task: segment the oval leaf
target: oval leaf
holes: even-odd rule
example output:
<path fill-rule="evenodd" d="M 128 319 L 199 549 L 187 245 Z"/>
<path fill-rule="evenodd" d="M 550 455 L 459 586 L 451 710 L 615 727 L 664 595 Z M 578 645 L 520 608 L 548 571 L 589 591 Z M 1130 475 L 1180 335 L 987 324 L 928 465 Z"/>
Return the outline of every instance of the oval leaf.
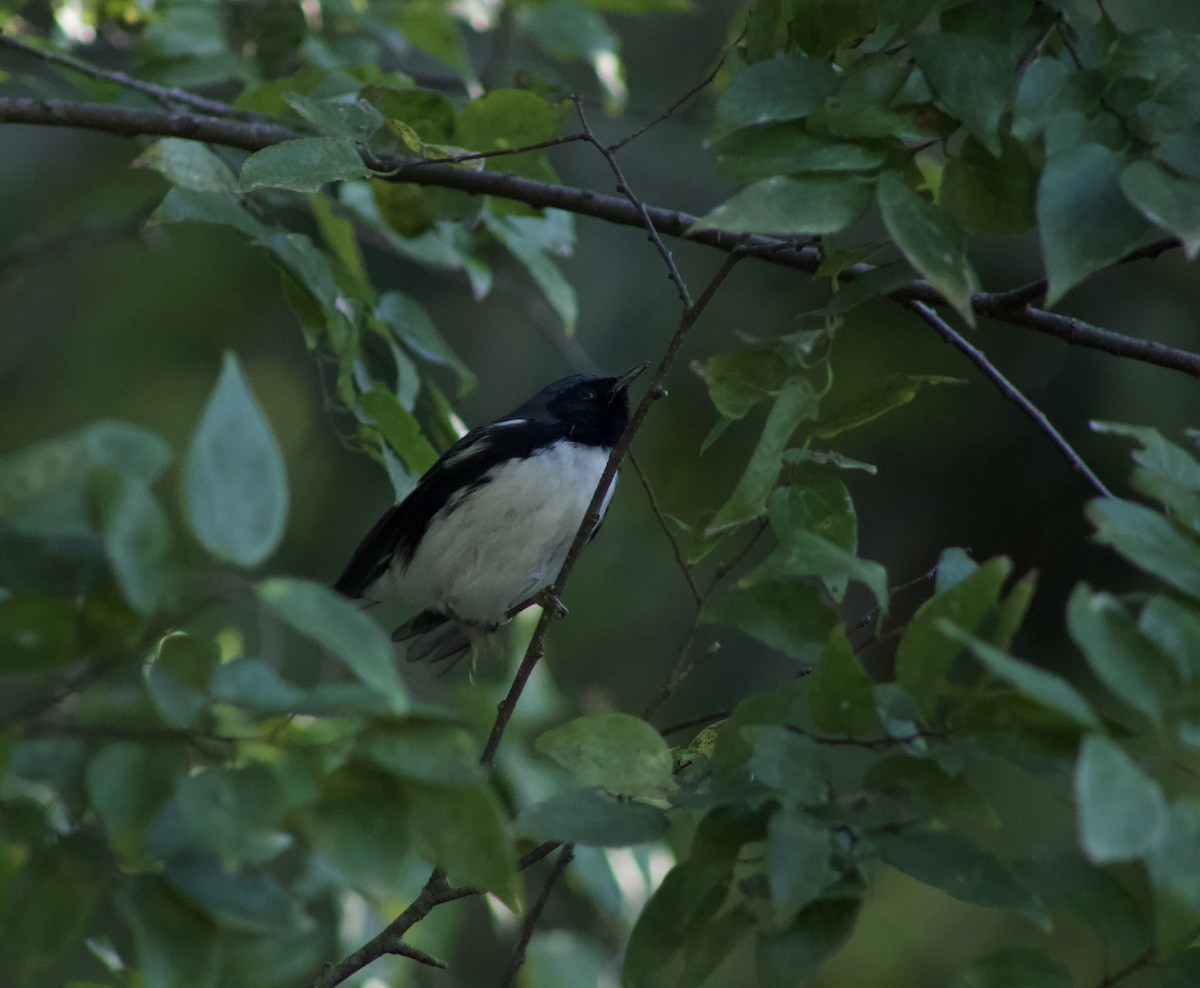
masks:
<path fill-rule="evenodd" d="M 308 193 L 317 192 L 325 182 L 369 177 L 371 172 L 363 163 L 353 141 L 347 137 L 322 137 L 293 140 L 270 146 L 251 155 L 243 165 L 240 179 L 242 188 L 249 192 L 259 188 L 280 187 Z"/>
<path fill-rule="evenodd" d="M 585 785 L 599 786 L 622 795 L 662 796 L 675 788 L 673 778 L 674 763 L 668 746 L 656 729 L 641 719 L 624 713 L 614 712 L 579 718 L 544 733 L 537 740 L 536 749 L 573 773 Z"/>
<path fill-rule="evenodd" d="M 1094 735 L 1084 738 L 1075 770 L 1074 783 L 1080 842 L 1087 857 L 1096 864 L 1131 861 L 1151 850 L 1164 838 L 1168 823 L 1167 803 L 1160 785 L 1143 772 L 1137 764 L 1119 745 L 1103 736 Z"/>
<path fill-rule="evenodd" d="M 257 566 L 273 552 L 283 535 L 288 509 L 287 481 L 282 456 L 262 411 L 250 391 L 236 356 L 226 353 L 222 374 L 205 408 L 190 446 L 185 467 L 184 494 L 186 515 L 191 528 L 201 544 L 215 557 L 245 567 Z"/>

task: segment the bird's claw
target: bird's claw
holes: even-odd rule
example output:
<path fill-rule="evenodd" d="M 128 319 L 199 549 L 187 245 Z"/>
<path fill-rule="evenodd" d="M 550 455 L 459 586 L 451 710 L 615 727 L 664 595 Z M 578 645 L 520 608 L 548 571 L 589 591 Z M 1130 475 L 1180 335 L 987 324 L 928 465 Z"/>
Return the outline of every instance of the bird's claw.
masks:
<path fill-rule="evenodd" d="M 569 612 L 568 608 L 559 598 L 548 589 L 543 589 L 534 595 L 533 601 L 543 608 L 551 613 L 552 617 L 557 618 L 564 618 Z"/>

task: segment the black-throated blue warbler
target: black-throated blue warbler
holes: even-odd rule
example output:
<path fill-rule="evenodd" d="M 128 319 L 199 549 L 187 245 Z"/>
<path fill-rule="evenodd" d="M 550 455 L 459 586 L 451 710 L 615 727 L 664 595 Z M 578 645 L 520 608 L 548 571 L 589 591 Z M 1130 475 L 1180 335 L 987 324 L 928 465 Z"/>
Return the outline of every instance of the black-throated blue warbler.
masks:
<path fill-rule="evenodd" d="M 385 513 L 360 544 L 334 587 L 348 597 L 378 600 L 398 598 L 420 606 L 422 611 L 393 634 L 393 641 L 420 636 L 408 649 L 409 660 L 459 658 L 481 635 L 492 631 L 554 582 L 598 484 L 612 448 L 626 428 L 629 416 L 628 387 L 644 364 L 619 377 L 575 375 L 551 383 L 513 411 L 464 435 L 423 475 L 411 492 Z M 603 518 L 613 491 L 610 486 L 599 507 Z"/>

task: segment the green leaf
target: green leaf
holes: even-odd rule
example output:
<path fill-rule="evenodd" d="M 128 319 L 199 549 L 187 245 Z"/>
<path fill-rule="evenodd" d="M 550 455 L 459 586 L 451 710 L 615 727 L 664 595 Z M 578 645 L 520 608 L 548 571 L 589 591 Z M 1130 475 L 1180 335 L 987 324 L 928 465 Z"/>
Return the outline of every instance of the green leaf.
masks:
<path fill-rule="evenodd" d="M 783 455 L 784 464 L 813 462 L 823 466 L 827 465 L 846 470 L 860 470 L 872 475 L 877 474 L 877 467 L 873 464 L 857 460 L 834 451 L 822 451 L 800 448 L 786 449 Z"/>
<path fill-rule="evenodd" d="M 1047 302 L 1052 305 L 1089 274 L 1116 261 L 1137 243 L 1146 228 L 1146 222 L 1126 201 L 1118 181 L 1126 161 L 1120 154 L 1100 144 L 1082 144 L 1053 154 L 1046 163 L 1039 183 L 1037 209 L 1038 225 L 1049 282 Z"/>
<path fill-rule="evenodd" d="M 340 658 L 360 681 L 388 699 L 394 710 L 401 711 L 406 705 L 406 696 L 395 669 L 391 646 L 383 631 L 352 602 L 319 584 L 288 578 L 274 578 L 256 585 L 259 598 L 293 628 L 327 648 Z"/>
<path fill-rule="evenodd" d="M 217 701 L 227 703 L 243 709 L 268 714 L 294 713 L 302 711 L 306 695 L 305 691 L 281 678 L 273 669 L 260 660 L 240 658 L 219 664 L 213 672 L 209 688 L 212 698 Z"/>
<path fill-rule="evenodd" d="M 1120 423 L 1092 421 L 1090 425 L 1093 430 L 1102 433 L 1129 437 L 1137 440 L 1142 448 L 1134 451 L 1132 455 L 1133 460 L 1152 474 L 1175 483 L 1188 491 L 1200 491 L 1200 461 L 1182 447 L 1165 439 L 1157 429 L 1129 425 Z"/>
<path fill-rule="evenodd" d="M 977 276 L 967 257 L 962 234 L 948 213 L 911 190 L 895 173 L 885 172 L 879 179 L 877 196 L 883 220 L 888 232 L 903 255 L 946 299 L 970 326 L 975 324 L 970 298 L 978 288 Z"/>
<path fill-rule="evenodd" d="M 189 525 L 201 544 L 215 557 L 247 568 L 259 565 L 273 553 L 284 533 L 288 509 L 287 477 L 278 445 L 234 355 L 227 352 L 219 381 L 209 398 L 190 445 L 185 465 L 184 500 Z"/>
<path fill-rule="evenodd" d="M 836 91 L 837 78 L 831 65 L 824 60 L 812 59 L 794 51 L 748 66 L 737 73 L 718 101 L 716 110 L 718 120 L 726 129 L 796 119 L 806 116 Z"/>
<path fill-rule="evenodd" d="M 1088 859 L 1097 864 L 1132 861 L 1154 849 L 1166 835 L 1169 820 L 1166 800 L 1158 783 L 1143 772 L 1126 751 L 1113 741 L 1100 735 L 1089 735 L 1083 739 L 1074 773 L 1074 788 L 1080 844 Z"/>
<path fill-rule="evenodd" d="M 831 863 L 833 841 L 829 827 L 801 811 L 784 807 L 772 814 L 768 826 L 766 869 L 772 902 L 790 917 L 816 899 L 838 876 Z"/>
<path fill-rule="evenodd" d="M 887 574 L 883 566 L 878 563 L 863 559 L 836 544 L 813 533 L 800 531 L 791 533 L 786 541 L 781 544 L 757 567 L 739 581 L 739 586 L 750 586 L 763 581 L 773 582 L 810 576 L 814 576 L 821 580 L 835 600 L 843 598 L 847 581 L 860 581 L 870 590 L 878 606 L 885 609 L 888 602 Z"/>
<path fill-rule="evenodd" d="M 789 235 L 817 235 L 834 233 L 843 230 L 866 211 L 871 201 L 871 182 L 849 175 L 837 177 L 797 177 L 775 176 L 763 179 L 743 189 L 698 219 L 691 230 L 714 229 L 736 232 Z"/>
<path fill-rule="evenodd" d="M 260 869 L 245 867 L 236 872 L 226 872 L 215 857 L 199 853 L 185 853 L 168 860 L 164 874 L 169 885 L 191 903 L 229 929 L 257 935 L 271 935 L 313 929 L 313 921 L 302 911 L 299 901 L 272 877 Z"/>
<path fill-rule="evenodd" d="M 829 785 L 818 757 L 817 745 L 812 740 L 782 725 L 768 725 L 743 726 L 740 733 L 751 744 L 753 753 L 747 764 L 752 776 L 759 782 L 776 790 L 785 805 L 811 806 L 826 802 L 829 797 Z"/>
<path fill-rule="evenodd" d="M 185 776 L 179 783 L 176 799 L 180 812 L 201 845 L 215 853 L 225 869 L 232 869 L 244 861 L 256 862 L 270 856 L 277 844 L 269 839 L 276 827 L 280 825 L 286 806 L 283 793 L 273 774 L 261 765 L 250 765 L 243 768 L 212 766 Z"/>
<path fill-rule="evenodd" d="M 1034 225 L 1038 173 L 1024 146 L 1006 134 L 1001 134 L 1001 155 L 995 157 L 974 137 L 967 138 L 958 154 L 948 161 L 942 176 L 939 200 L 963 229 L 973 233 L 1020 233 Z"/>
<path fill-rule="evenodd" d="M 187 768 L 184 748 L 177 746 L 136 744 L 128 742 L 117 742 L 105 746 L 88 763 L 86 781 L 89 800 L 99 816 L 112 847 L 126 859 L 136 862 L 145 854 L 145 833 L 155 816 L 173 792 L 177 782 L 185 773 Z"/>
<path fill-rule="evenodd" d="M 941 102 L 994 155 L 1000 155 L 998 131 L 1000 120 L 1008 105 L 1014 84 L 1014 61 L 1007 46 L 981 37 L 941 31 L 918 35 L 909 39 L 909 44 L 918 65 Z"/>
<path fill-rule="evenodd" d="M 700 620 L 705 623 L 724 624 L 737 629 L 801 662 L 814 661 L 836 619 L 826 605 L 815 587 L 792 580 L 758 582 L 748 586 L 735 585 L 707 598 L 701 611 Z"/>
<path fill-rule="evenodd" d="M 132 167 L 145 167 L 157 171 L 176 187 L 199 192 L 236 193 L 239 188 L 237 179 L 230 167 L 214 152 L 205 145 L 197 141 L 178 138 L 162 138 L 145 149 L 132 163 Z"/>
<path fill-rule="evenodd" d="M 875 703 L 871 690 L 872 680 L 855 653 L 847 637 L 844 626 L 839 624 L 831 632 L 822 651 L 820 660 L 816 665 L 809 679 L 810 699 L 814 723 L 823 730 L 853 737 L 860 735 L 876 722 Z"/>
<path fill-rule="evenodd" d="M 1177 694 L 1179 688 L 1168 662 L 1152 641 L 1140 632 L 1133 616 L 1115 597 L 1107 593 L 1092 593 L 1086 583 L 1079 583 L 1071 594 L 1067 609 L 1067 625 L 1072 638 L 1083 652 L 1092 670 L 1117 698 L 1142 713 L 1154 723 L 1161 726 L 1165 708 Z"/>
<path fill-rule="evenodd" d="M 674 764 L 669 747 L 656 729 L 641 719 L 618 711 L 579 718 L 539 735 L 535 747 L 538 752 L 549 757 L 572 773 L 582 784 L 601 787 L 618 794 L 628 796 L 662 796 L 674 790 Z"/>
<path fill-rule="evenodd" d="M 936 375 L 915 375 L 900 373 L 893 373 L 875 379 L 869 388 L 854 395 L 822 412 L 813 433 L 814 438 L 828 439 L 866 424 L 912 401 L 922 387 L 944 384 L 966 384 L 965 379 Z"/>
<path fill-rule="evenodd" d="M 173 632 L 161 639 L 153 661 L 144 667 L 143 673 L 147 692 L 156 711 L 168 723 L 184 729 L 193 729 L 203 727 L 210 715 L 208 699 L 204 691 L 212 670 L 221 657 L 212 641 L 194 637 L 181 632 Z"/>
<path fill-rule="evenodd" d="M 694 925 L 683 942 L 684 964 L 673 988 L 695 988 L 702 984 L 735 955 L 736 948 L 756 927 L 755 919 L 750 910 L 738 904 L 719 914 L 709 921 Z"/>
<path fill-rule="evenodd" d="M 1098 730 L 1101 724 L 1085 698 L 1065 680 L 1058 676 L 1009 656 L 994 646 L 968 634 L 950 622 L 943 620 L 938 624 L 943 633 L 967 646 L 974 655 L 989 672 L 1013 686 L 1022 694 L 1087 728 Z"/>
<path fill-rule="evenodd" d="M 360 144 L 366 144 L 383 123 L 382 114 L 370 103 L 362 98 L 352 101 L 329 99 L 314 99 L 295 91 L 283 93 L 283 100 L 303 119 L 323 134 L 334 138 L 343 137 Z"/>
<path fill-rule="evenodd" d="M 485 211 L 483 215 L 484 223 L 490 233 L 523 265 L 563 324 L 564 331 L 569 335 L 573 334 L 578 315 L 578 302 L 574 288 L 551 258 L 549 251 L 564 254 L 569 252 L 561 238 L 554 239 L 559 228 L 547 225 L 553 214 L 562 215 L 556 211 L 547 211 L 547 216 L 543 218 L 516 216 L 496 216 Z"/>
<path fill-rule="evenodd" d="M 597 81 L 604 91 L 606 112 L 615 115 L 624 109 L 628 96 L 624 66 L 620 58 L 621 40 L 598 13 L 576 0 L 553 0 L 549 3 L 539 4 L 527 10 L 523 25 L 543 48 L 558 58 L 583 60 L 591 66 Z M 668 6 L 673 3 L 679 8 L 687 6 L 688 0 L 669 0 L 665 3 L 639 3 L 634 0 L 628 6 Z"/>
<path fill-rule="evenodd" d="M 863 776 L 863 787 L 892 797 L 912 809 L 917 816 L 936 824 L 993 829 L 1001 823 L 997 813 L 978 790 L 964 776 L 949 774 L 931 759 L 916 758 L 907 753 L 890 756 L 874 762 Z"/>
<path fill-rule="evenodd" d="M 1169 598 L 1157 595 L 1150 598 L 1142 609 L 1138 622 L 1139 630 L 1173 660 L 1177 674 L 1184 680 L 1190 682 L 1200 677 L 1200 617 Z"/>
<path fill-rule="evenodd" d="M 874 172 L 887 158 L 882 146 L 851 142 L 815 136 L 807 131 L 804 124 L 796 122 L 743 128 L 732 132 L 718 142 L 713 149 L 718 167 L 727 175 L 745 181 L 751 181 L 777 175 L 796 175 L 801 173 Z"/>
<path fill-rule="evenodd" d="M 772 495 L 769 504 L 769 515 L 772 528 L 780 541 L 786 541 L 798 532 L 812 533 L 850 552 L 855 552 L 858 546 L 856 517 L 852 500 L 844 483 L 838 477 L 821 472 L 808 478 L 804 482 L 777 489 Z"/>
<path fill-rule="evenodd" d="M 786 362 L 774 349 L 760 348 L 741 350 L 708 358 L 703 367 L 703 379 L 707 385 L 710 399 L 722 415 L 731 420 L 742 419 L 759 401 L 778 393 L 787 381 L 790 372 Z"/>
<path fill-rule="evenodd" d="M 971 559 L 968 551 L 959 547 L 948 547 L 942 551 L 936 569 L 934 595 L 938 595 L 958 585 L 979 569 L 979 565 Z"/>
<path fill-rule="evenodd" d="M 1159 513 L 1141 504 L 1114 498 L 1092 500 L 1085 508 L 1086 515 L 1096 528 L 1095 541 L 1110 546 L 1136 566 L 1194 597 L 1200 597 L 1200 547 Z"/>
<path fill-rule="evenodd" d="M 76 662 L 81 652 L 81 617 L 71 603 L 55 598 L 36 596 L 9 596 L 0 598 L 0 675 L 13 675 L 45 673 L 57 666 Z"/>
<path fill-rule="evenodd" d="M 327 182 L 370 177 L 371 171 L 364 165 L 353 140 L 347 137 L 320 137 L 291 140 L 269 146 L 251 155 L 242 166 L 240 178 L 241 187 L 247 191 L 276 187 L 314 194 Z"/>
<path fill-rule="evenodd" d="M 815 416 L 820 397 L 804 378 L 793 378 L 777 396 L 746 469 L 730 497 L 706 527 L 705 534 L 710 537 L 724 530 L 737 527 L 761 515 L 779 476 L 782 454 L 790 438 L 800 423 Z"/>
<path fill-rule="evenodd" d="M 1051 919 L 1039 896 L 1020 882 L 1009 866 L 991 854 L 975 846 L 953 832 L 911 832 L 888 839 L 884 842 L 883 857 L 888 863 L 923 883 L 939 888 L 952 897 L 978 906 L 1008 909 L 1028 918 L 1047 933 L 1051 927 Z"/>
<path fill-rule="evenodd" d="M 974 962 L 965 972 L 956 988 L 1073 988 L 1074 982 L 1069 971 L 1047 953 L 1032 949 L 1014 948 L 996 952 Z"/>
<path fill-rule="evenodd" d="M 362 412 L 372 420 L 393 451 L 399 455 L 410 472 L 419 477 L 437 461 L 438 455 L 423 433 L 416 417 L 406 410 L 393 393 L 381 387 L 376 387 L 357 396 L 357 403 Z"/>
<path fill-rule="evenodd" d="M 157 988 L 217 988 L 221 954 L 218 932 L 212 921 L 178 896 L 158 878 L 147 876 L 131 876 L 123 879 L 112 900 L 117 911 L 132 934 L 136 955 L 136 965 L 143 984 Z"/>
<path fill-rule="evenodd" d="M 479 151 L 504 150 L 522 147 L 553 138 L 572 109 L 572 104 L 566 100 L 552 102 L 528 89 L 497 89 L 469 102 L 458 115 L 456 137 L 463 147 Z M 503 171 L 515 170 L 520 174 L 525 174 L 519 163 L 522 155 L 493 160 L 488 163 Z"/>
<path fill-rule="evenodd" d="M 1189 261 L 1195 260 L 1200 251 L 1200 182 L 1179 176 L 1153 162 L 1142 160 L 1133 162 L 1120 174 L 1120 186 L 1127 199 L 1151 222 L 1181 239 L 1185 255 Z"/>
<path fill-rule="evenodd" d="M 1167 811 L 1166 830 L 1161 839 L 1147 854 L 1147 863 L 1151 878 L 1156 890 L 1177 901 L 1187 910 L 1184 920 L 1187 938 L 1191 939 L 1196 911 L 1200 909 L 1200 843 L 1195 839 L 1200 830 L 1200 803 L 1193 798 L 1183 798 L 1172 804 Z M 1158 919 L 1161 943 L 1163 921 L 1168 911 L 1160 898 Z"/>
<path fill-rule="evenodd" d="M 374 315 L 390 329 L 398 341 L 423 360 L 435 365 L 445 367 L 454 372 L 458 379 L 458 393 L 460 397 L 472 389 L 476 382 L 476 375 L 457 355 L 436 329 L 426 310 L 409 296 L 393 291 L 381 295 Z"/>
<path fill-rule="evenodd" d="M 556 795 L 523 809 L 515 822 L 515 831 L 539 841 L 555 840 L 595 847 L 622 847 L 664 838 L 668 829 L 668 819 L 663 811 L 647 804 L 615 798 L 595 788 L 583 788 Z"/>
<path fill-rule="evenodd" d="M 1026 871 L 1030 879 L 1054 902 L 1061 902 L 1093 930 L 1096 946 L 1102 946 L 1113 965 L 1123 965 L 1143 953 L 1152 943 L 1150 919 L 1142 903 L 1111 870 L 1105 870 L 1091 866 L 1081 857 L 1074 854 L 1068 856 L 1037 859 L 1029 863 Z"/>
<path fill-rule="evenodd" d="M 759 984 L 764 988 L 794 988 L 805 981 L 810 973 L 823 961 L 838 950 L 849 938 L 853 931 L 860 903 L 856 900 L 819 901 L 804 909 L 784 930 L 777 932 L 759 931 L 755 955 Z"/>
<path fill-rule="evenodd" d="M 165 514 L 145 483 L 126 475 L 109 472 L 98 486 L 105 550 L 126 600 L 139 614 L 151 615 L 170 602 L 175 595 L 175 571 L 169 567 L 170 529 Z"/>
<path fill-rule="evenodd" d="M 1002 587 L 1011 572 L 1012 563 L 1001 556 L 974 569 L 961 581 L 924 602 L 913 616 L 899 644 L 896 655 L 896 681 L 910 693 L 927 713 L 933 713 L 939 696 L 946 690 L 948 677 L 953 663 L 964 647 L 963 640 L 943 634 L 942 623 L 949 622 L 968 633 L 976 632 L 997 604 Z"/>
<path fill-rule="evenodd" d="M 502 810 L 492 791 L 484 786 L 436 786 L 404 781 L 403 791 L 409 810 L 410 833 L 414 848 L 432 864 L 444 868 L 452 884 L 474 886 L 493 892 L 513 910 L 520 909 L 521 894 L 513 850 L 506 835 Z"/>
<path fill-rule="evenodd" d="M 797 44 L 813 58 L 827 59 L 841 49 L 854 47 L 877 27 L 884 14 L 884 5 L 878 0 L 807 0 L 789 8 L 791 19 L 788 25 L 789 40 Z"/>
<path fill-rule="evenodd" d="M 458 725 L 434 718 L 414 717 L 395 723 L 381 723 L 370 728 L 359 737 L 358 750 L 367 759 L 397 775 L 437 785 L 469 785 L 483 782 L 486 774 L 479 763 L 478 746 L 469 733 Z"/>

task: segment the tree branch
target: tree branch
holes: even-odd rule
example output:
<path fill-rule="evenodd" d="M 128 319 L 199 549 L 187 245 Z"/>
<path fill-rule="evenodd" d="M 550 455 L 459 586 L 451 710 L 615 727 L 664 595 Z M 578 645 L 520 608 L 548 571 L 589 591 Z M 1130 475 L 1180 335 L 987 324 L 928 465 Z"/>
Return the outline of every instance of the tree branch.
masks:
<path fill-rule="evenodd" d="M 508 969 L 502 982 L 500 988 L 512 988 L 519 970 L 524 963 L 527 949 L 538 920 L 548 902 L 554 887 L 574 857 L 574 844 L 566 844 L 562 849 L 537 899 L 527 912 L 522 928 L 522 932 L 514 949 Z"/>
<path fill-rule="evenodd" d="M 682 212 L 644 204 L 641 210 L 626 198 L 563 185 L 536 181 L 507 173 L 462 169 L 453 165 L 396 155 L 378 156 L 363 152 L 365 162 L 387 180 L 443 187 L 518 200 L 539 208 L 555 208 L 621 225 L 644 227 L 647 217 L 658 233 L 728 252 L 736 250 L 769 263 L 815 274 L 821 262 L 820 252 L 812 245 L 795 246 L 771 237 L 695 227 L 699 217 Z M 0 97 L 0 122 L 93 129 L 120 136 L 174 136 L 252 151 L 305 135 L 282 124 L 228 120 L 212 116 L 64 100 Z M 971 305 L 977 315 L 1055 337 L 1069 343 L 1179 371 L 1200 379 L 1200 354 L 1110 331 L 1075 318 L 1034 307 L 1018 293 L 1009 292 L 976 292 Z M 890 294 L 896 302 L 918 301 L 939 308 L 947 303 L 929 283 L 918 280 Z M 848 281 L 874 270 L 866 264 L 853 266 L 841 275 Z M 1178 246 L 1178 241 L 1168 238 L 1148 247 L 1158 253 Z"/>

